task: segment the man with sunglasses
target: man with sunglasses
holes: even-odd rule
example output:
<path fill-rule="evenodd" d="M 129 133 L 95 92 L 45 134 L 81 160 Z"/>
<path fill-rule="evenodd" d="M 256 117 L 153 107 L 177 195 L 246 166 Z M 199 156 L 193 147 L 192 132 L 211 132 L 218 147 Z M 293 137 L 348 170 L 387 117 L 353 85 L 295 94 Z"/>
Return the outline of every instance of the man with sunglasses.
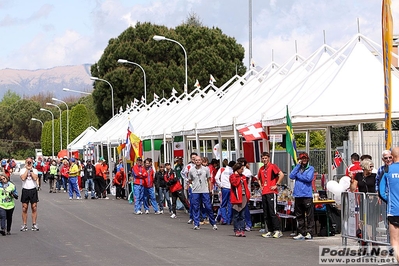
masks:
<path fill-rule="evenodd" d="M 40 231 L 36 224 L 37 216 L 37 202 L 39 201 L 38 196 L 37 186 L 38 178 L 38 170 L 33 167 L 33 162 L 31 158 L 27 158 L 25 162 L 25 166 L 20 172 L 20 177 L 22 181 L 22 191 L 21 195 L 22 209 L 22 218 L 23 224 L 20 230 L 23 231 L 28 231 L 27 224 L 27 215 L 29 203 L 31 204 L 32 216 L 32 231 Z"/>
<path fill-rule="evenodd" d="M 298 235 L 292 238 L 295 240 L 299 240 L 312 239 L 314 224 L 314 210 L 312 190 L 312 183 L 314 176 L 314 167 L 309 165 L 309 157 L 307 153 L 304 152 L 299 154 L 299 159 L 298 163 L 295 167 L 290 174 L 289 178 L 295 180 L 295 184 L 293 192 L 293 196 L 295 197 L 295 205 L 294 209 L 296 217 L 297 223 Z"/>
<path fill-rule="evenodd" d="M 393 158 L 390 150 L 384 150 L 382 153 L 382 160 L 384 164 L 380 167 L 378 169 L 375 182 L 375 188 L 378 193 L 379 191 L 379 184 L 381 179 L 384 174 L 388 172 L 389 168 L 389 164 L 390 166 L 393 162 Z"/>

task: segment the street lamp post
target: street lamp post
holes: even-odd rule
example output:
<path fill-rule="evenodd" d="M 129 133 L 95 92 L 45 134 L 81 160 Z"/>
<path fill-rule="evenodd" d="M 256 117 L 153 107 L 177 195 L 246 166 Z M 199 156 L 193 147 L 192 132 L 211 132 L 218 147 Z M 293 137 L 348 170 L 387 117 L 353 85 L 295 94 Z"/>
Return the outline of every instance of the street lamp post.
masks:
<path fill-rule="evenodd" d="M 62 111 L 60 107 L 52 103 L 47 103 L 45 104 L 49 106 L 53 106 L 57 108 L 58 108 L 58 109 L 60 113 L 60 150 L 62 150 Z"/>
<path fill-rule="evenodd" d="M 172 39 L 167 38 L 163 36 L 156 35 L 152 38 L 156 41 L 160 41 L 164 40 L 169 41 L 176 43 L 183 49 L 185 57 L 185 82 L 184 91 L 187 95 L 187 88 L 188 84 L 187 77 L 188 79 L 187 70 L 187 53 L 185 49 L 182 44 Z"/>
<path fill-rule="evenodd" d="M 126 63 L 135 65 L 139 67 L 143 71 L 144 79 L 144 92 L 145 104 L 147 104 L 147 94 L 146 90 L 147 92 L 146 85 L 146 74 L 142 66 L 134 62 L 129 61 L 124 59 L 118 59 L 118 63 Z"/>
<path fill-rule="evenodd" d="M 110 87 L 111 88 L 111 92 L 112 108 L 112 117 L 114 117 L 114 97 L 113 88 L 111 84 L 106 80 L 96 77 L 90 77 L 91 80 L 98 81 L 103 81 L 107 83 Z"/>
<path fill-rule="evenodd" d="M 43 129 L 44 125 L 43 123 L 40 119 L 32 118 L 30 119 L 33 121 L 37 121 L 41 123 Z"/>
<path fill-rule="evenodd" d="M 52 157 L 54 160 L 54 115 L 50 110 L 42 108 L 40 108 L 40 111 L 45 111 L 50 113 L 52 117 Z"/>
<path fill-rule="evenodd" d="M 74 90 L 67 88 L 63 88 L 63 91 L 72 92 L 81 93 L 82 94 L 91 95 L 92 93 L 81 91 Z"/>
<path fill-rule="evenodd" d="M 67 126 L 66 124 L 67 131 L 67 135 L 66 139 L 67 141 L 66 146 L 67 144 L 67 148 L 68 150 L 69 140 L 69 109 L 67 103 L 63 101 L 56 98 L 52 98 L 53 101 L 61 102 L 61 103 L 65 104 L 67 112 L 66 116 L 67 120 Z M 68 157 L 69 155 L 69 150 L 68 152 Z"/>

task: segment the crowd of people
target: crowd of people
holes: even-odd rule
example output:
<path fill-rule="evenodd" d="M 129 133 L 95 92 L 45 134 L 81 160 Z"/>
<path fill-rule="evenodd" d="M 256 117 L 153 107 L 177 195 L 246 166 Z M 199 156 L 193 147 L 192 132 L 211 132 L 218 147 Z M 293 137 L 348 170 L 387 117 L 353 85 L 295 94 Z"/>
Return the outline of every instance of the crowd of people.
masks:
<path fill-rule="evenodd" d="M 21 231 L 27 231 L 28 210 L 30 204 L 32 224 L 31 230 L 38 231 L 37 216 L 38 191 L 44 189 L 44 183 L 48 183 L 50 193 L 67 192 L 71 201 L 74 197 L 79 200 L 84 195 L 85 199 L 108 199 L 111 185 L 115 187 L 115 199 L 131 199 L 134 204 L 134 213 L 138 215 L 150 213 L 151 207 L 155 214 L 163 214 L 166 207 L 172 219 L 177 218 L 178 201 L 188 214 L 188 223 L 193 225 L 193 230 L 199 230 L 201 225 L 210 224 L 215 231 L 219 225 L 233 225 L 234 235 L 238 237 L 245 237 L 245 232 L 251 231 L 252 225 L 250 210 L 251 191 L 256 187 L 262 194 L 263 219 L 266 225 L 266 229 L 262 236 L 266 238 L 280 238 L 283 234 L 276 207 L 279 188 L 283 183 L 284 174 L 277 165 L 270 162 L 270 153 L 264 152 L 261 158 L 263 164 L 259 169 L 257 175 L 253 175 L 245 158 L 239 158 L 235 161 L 225 162 L 220 168 L 218 160 L 212 159 L 210 163 L 206 157 L 201 157 L 195 152 L 190 155 L 191 160 L 185 167 L 180 157 L 173 163 L 160 164 L 155 170 L 151 158 L 138 158 L 130 171 L 125 171 L 123 161 L 119 161 L 112 170 L 113 176 L 110 184 L 108 163 L 101 157 L 96 163 L 90 160 L 83 162 L 75 158 L 63 158 L 59 160 L 26 158 L 25 165 L 19 172 L 22 183 L 21 201 L 22 205 L 22 222 Z M 368 155 L 359 156 L 355 153 L 351 155 L 351 164 L 345 173 L 351 178 L 350 191 L 373 193 L 379 192 L 382 199 L 388 201 L 388 216 L 393 244 L 399 246 L 399 237 L 395 237 L 399 233 L 398 210 L 398 193 L 386 187 L 397 187 L 396 181 L 399 175 L 392 165 L 399 162 L 399 149 L 385 150 L 382 154 L 383 165 L 375 170 L 372 158 Z M 293 192 L 298 234 L 292 239 L 299 240 L 312 239 L 314 234 L 314 213 L 312 182 L 314 178 L 314 169 L 309 163 L 309 154 L 300 152 L 297 164 L 290 173 L 289 178 L 295 181 Z M 19 197 L 16 186 L 9 180 L 15 166 L 11 160 L 3 160 L 0 175 L 0 190 L 0 234 L 5 235 L 10 234 L 15 201 Z M 221 201 L 216 213 L 212 203 L 216 195 Z"/>

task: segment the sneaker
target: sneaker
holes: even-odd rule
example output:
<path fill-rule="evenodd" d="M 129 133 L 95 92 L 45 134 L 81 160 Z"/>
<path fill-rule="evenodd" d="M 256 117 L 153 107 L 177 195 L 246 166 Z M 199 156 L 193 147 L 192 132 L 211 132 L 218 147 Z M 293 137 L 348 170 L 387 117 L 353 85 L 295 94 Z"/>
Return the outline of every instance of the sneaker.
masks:
<path fill-rule="evenodd" d="M 149 214 L 149 210 L 145 210 L 145 214 Z"/>
<path fill-rule="evenodd" d="M 80 197 L 75 198 L 78 200 L 79 200 L 82 198 Z"/>
<path fill-rule="evenodd" d="M 235 234 L 236 237 L 241 237 L 242 236 L 241 231 L 236 231 Z"/>
<path fill-rule="evenodd" d="M 273 238 L 281 238 L 283 235 L 281 231 L 275 231 L 273 235 Z"/>
<path fill-rule="evenodd" d="M 174 219 L 178 217 L 173 213 L 170 217 L 170 218 Z"/>
<path fill-rule="evenodd" d="M 158 214 L 163 214 L 163 210 L 162 210 L 158 212 L 160 213 Z"/>
<path fill-rule="evenodd" d="M 188 224 L 192 224 L 193 222 L 192 218 L 191 220 L 190 218 L 187 223 Z"/>
<path fill-rule="evenodd" d="M 0 230 L 0 234 L 3 236 L 7 235 L 6 234 L 5 230 Z"/>
<path fill-rule="evenodd" d="M 141 211 L 138 211 L 134 214 L 139 215 L 143 214 L 142 213 Z"/>
<path fill-rule="evenodd" d="M 251 230 L 251 228 L 249 227 L 245 227 L 245 231 L 246 231 L 250 232 Z"/>
<path fill-rule="evenodd" d="M 266 229 L 261 229 L 260 228 L 259 233 L 264 234 L 266 233 Z"/>
<path fill-rule="evenodd" d="M 309 233 L 307 233 L 305 237 L 305 239 L 307 239 L 308 240 L 313 238 L 311 234 Z"/>
<path fill-rule="evenodd" d="M 33 224 L 31 230 L 34 231 L 39 231 L 39 229 L 37 225 L 35 224 Z"/>
<path fill-rule="evenodd" d="M 262 234 L 262 237 L 267 238 L 271 238 L 272 236 L 272 232 L 267 232 L 266 234 Z"/>
<path fill-rule="evenodd" d="M 209 224 L 209 220 L 208 219 L 204 219 L 203 223 L 205 224 Z"/>
<path fill-rule="evenodd" d="M 162 214 L 160 213 L 162 212 L 158 211 L 153 214 L 157 215 Z"/>
<path fill-rule="evenodd" d="M 85 199 L 88 199 L 88 196 L 85 196 Z"/>
<path fill-rule="evenodd" d="M 70 197 L 69 196 L 69 200 L 72 200 L 74 198 Z"/>
<path fill-rule="evenodd" d="M 205 221 L 200 221 L 200 225 L 204 225 L 205 223 Z"/>
<path fill-rule="evenodd" d="M 246 237 L 245 232 L 246 231 L 241 231 L 241 235 L 242 237 Z"/>
<path fill-rule="evenodd" d="M 213 230 L 217 230 L 218 229 L 216 224 L 215 223 L 212 227 Z"/>
<path fill-rule="evenodd" d="M 296 236 L 292 238 L 295 240 L 303 240 L 306 238 L 301 234 L 300 233 Z"/>
<path fill-rule="evenodd" d="M 103 197 L 103 199 L 109 199 L 109 197 Z"/>
<path fill-rule="evenodd" d="M 194 228 L 192 229 L 196 230 L 200 230 L 200 227 L 198 226 L 194 226 Z"/>
<path fill-rule="evenodd" d="M 10 231 L 7 231 L 6 235 L 7 233 L 7 235 L 11 235 Z"/>

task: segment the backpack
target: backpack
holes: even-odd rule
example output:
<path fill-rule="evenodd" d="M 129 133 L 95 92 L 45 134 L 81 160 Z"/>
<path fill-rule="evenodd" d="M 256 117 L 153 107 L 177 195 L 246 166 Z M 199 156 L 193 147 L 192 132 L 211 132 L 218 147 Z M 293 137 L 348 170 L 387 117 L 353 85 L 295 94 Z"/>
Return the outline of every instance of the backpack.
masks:
<path fill-rule="evenodd" d="M 4 167 L 6 166 L 7 162 L 7 160 L 3 159 L 1 162 L 1 166 Z"/>

